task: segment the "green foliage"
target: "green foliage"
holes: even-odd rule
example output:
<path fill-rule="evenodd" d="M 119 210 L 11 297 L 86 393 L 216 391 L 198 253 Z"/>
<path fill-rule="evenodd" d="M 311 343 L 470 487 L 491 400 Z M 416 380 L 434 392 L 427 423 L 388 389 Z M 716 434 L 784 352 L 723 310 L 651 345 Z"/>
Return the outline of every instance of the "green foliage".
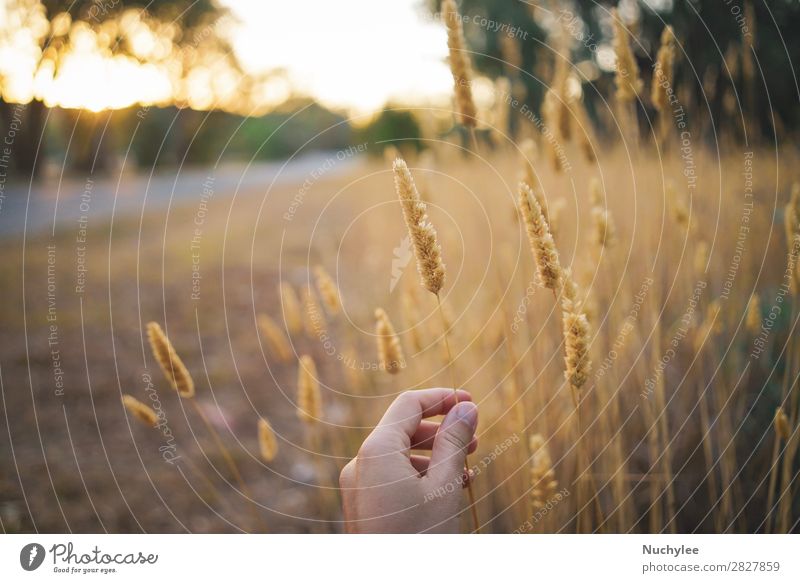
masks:
<path fill-rule="evenodd" d="M 358 132 L 360 142 L 368 142 L 376 146 L 370 150 L 374 153 L 382 152 L 389 145 L 404 149 L 412 148 L 418 151 L 422 148 L 420 127 L 414 115 L 408 110 L 386 108 L 373 121 Z M 402 138 L 402 142 L 395 142 Z"/>

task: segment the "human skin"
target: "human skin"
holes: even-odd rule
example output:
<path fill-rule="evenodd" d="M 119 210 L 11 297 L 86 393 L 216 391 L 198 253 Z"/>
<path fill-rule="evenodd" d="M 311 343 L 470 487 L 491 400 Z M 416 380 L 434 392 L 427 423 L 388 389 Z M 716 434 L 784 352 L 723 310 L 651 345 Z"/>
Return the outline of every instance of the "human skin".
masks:
<path fill-rule="evenodd" d="M 359 449 L 357 456 L 342 469 L 340 479 L 347 533 L 459 533 L 459 517 L 464 509 L 462 487 L 465 482 L 464 470 L 466 455 L 477 448 L 475 433 L 478 421 L 477 408 L 466 391 L 447 388 L 434 388 L 403 392 L 389 407 L 381 420 Z M 444 414 L 441 424 L 425 419 Z M 430 451 L 430 455 L 411 454 L 411 450 Z"/>

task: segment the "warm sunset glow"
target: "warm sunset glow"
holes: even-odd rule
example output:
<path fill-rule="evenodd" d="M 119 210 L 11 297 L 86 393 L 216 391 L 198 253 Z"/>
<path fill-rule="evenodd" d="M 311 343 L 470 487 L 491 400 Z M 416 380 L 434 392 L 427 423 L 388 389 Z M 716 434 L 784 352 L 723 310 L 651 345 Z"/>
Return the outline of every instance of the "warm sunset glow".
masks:
<path fill-rule="evenodd" d="M 0 74 L 4 79 L 3 97 L 10 102 L 27 102 L 37 98 L 47 105 L 96 111 L 140 105 L 165 105 L 171 103 L 203 110 L 213 108 L 245 112 L 270 109 L 293 94 L 308 94 L 327 106 L 348 109 L 357 113 L 370 113 L 390 101 L 417 103 L 448 100 L 452 82 L 445 62 L 446 54 L 445 34 L 442 25 L 425 15 L 417 0 L 400 0 L 387 7 L 371 0 L 346 0 L 342 2 L 270 3 L 222 0 L 231 10 L 233 18 L 224 18 L 214 27 L 221 37 L 229 38 L 237 57 L 245 69 L 245 77 L 231 67 L 227 56 L 202 39 L 177 45 L 178 27 L 152 19 L 137 9 L 127 9 L 116 18 L 102 23 L 73 22 L 65 12 L 49 23 L 39 2 L 20 2 L 13 12 L 7 3 L 0 5 L 0 18 L 12 33 L 0 38 Z M 391 27 L 375 25 L 390 19 Z"/>

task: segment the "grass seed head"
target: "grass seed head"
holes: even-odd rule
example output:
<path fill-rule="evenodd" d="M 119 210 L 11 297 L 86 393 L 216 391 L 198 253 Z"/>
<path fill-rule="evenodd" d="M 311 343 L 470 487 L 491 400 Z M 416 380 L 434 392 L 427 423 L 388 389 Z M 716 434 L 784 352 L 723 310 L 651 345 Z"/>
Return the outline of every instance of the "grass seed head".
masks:
<path fill-rule="evenodd" d="M 338 314 L 341 310 L 341 302 L 338 288 L 333 280 L 323 267 L 320 265 L 315 268 L 316 282 L 317 288 L 328 313 L 332 315 Z"/>
<path fill-rule="evenodd" d="M 791 434 L 791 427 L 787 416 L 782 407 L 778 406 L 776 410 L 774 420 L 775 429 L 776 433 L 782 440 L 787 441 Z"/>
<path fill-rule="evenodd" d="M 418 270 L 423 286 L 433 294 L 438 294 L 444 285 L 445 277 L 445 268 L 441 256 L 441 249 L 438 243 L 436 231 L 429 221 L 425 203 L 421 200 L 412 176 L 404 160 L 398 158 L 394 163 L 393 167 L 396 191 L 400 200 L 406 224 L 414 249 Z"/>
<path fill-rule="evenodd" d="M 441 8 L 447 31 L 450 69 L 454 80 L 454 88 L 456 104 L 458 110 L 460 123 L 466 127 L 475 128 L 477 112 L 472 95 L 472 73 L 470 57 L 466 47 L 462 23 L 455 0 L 443 0 Z"/>
<path fill-rule="evenodd" d="M 154 356 L 159 364 L 166 378 L 182 398 L 192 398 L 195 394 L 195 387 L 192 377 L 158 323 L 150 321 L 147 325 L 148 338 Z"/>
<path fill-rule="evenodd" d="M 122 402 L 124 406 L 135 418 L 148 427 L 155 427 L 158 421 L 158 416 L 152 408 L 130 395 L 124 394 L 122 397 Z"/>
<path fill-rule="evenodd" d="M 322 416 L 322 405 L 320 388 L 316 366 L 311 356 L 304 355 L 299 358 L 298 377 L 298 393 L 297 414 L 301 421 L 308 423 L 314 423 L 320 420 Z"/>
<path fill-rule="evenodd" d="M 557 249 L 542 209 L 530 187 L 523 182 L 519 186 L 519 208 L 525 224 L 530 246 L 536 261 L 538 271 L 542 284 L 549 289 L 559 289 L 562 273 Z"/>
<path fill-rule="evenodd" d="M 262 334 L 266 340 L 270 350 L 277 359 L 282 362 L 286 362 L 290 360 L 292 356 L 292 351 L 287 337 L 281 327 L 269 316 L 265 314 L 259 314 L 258 319 L 258 323 Z"/>
<path fill-rule="evenodd" d="M 404 366 L 404 358 L 401 344 L 393 326 L 386 312 L 381 307 L 375 310 L 376 325 L 375 329 L 379 359 L 380 359 L 380 367 L 388 373 L 393 374 L 397 374 Z"/>
<path fill-rule="evenodd" d="M 263 418 L 259 418 L 258 423 L 258 439 L 260 455 L 265 462 L 272 462 L 276 457 L 278 450 L 278 442 L 275 434 L 271 426 L 267 420 Z"/>

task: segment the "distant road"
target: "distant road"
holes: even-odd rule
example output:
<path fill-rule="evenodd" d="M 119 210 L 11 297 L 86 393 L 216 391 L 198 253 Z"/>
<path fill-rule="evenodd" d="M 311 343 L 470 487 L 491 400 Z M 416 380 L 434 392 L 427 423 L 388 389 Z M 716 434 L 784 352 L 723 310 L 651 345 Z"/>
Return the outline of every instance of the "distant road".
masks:
<path fill-rule="evenodd" d="M 108 175 L 94 178 L 90 183 L 73 175 L 59 183 L 57 177 L 35 182 L 31 185 L 22 183 L 6 184 L 5 195 L 0 208 L 0 237 L 16 236 L 26 231 L 30 235 L 57 230 L 63 225 L 73 223 L 86 213 L 80 203 L 89 201 L 89 213 L 93 221 L 108 219 L 111 215 L 116 194 L 115 216 L 140 213 L 146 196 L 146 211 L 166 207 L 172 198 L 172 205 L 198 199 L 209 176 L 213 176 L 214 198 L 232 196 L 238 185 L 241 191 L 251 191 L 255 188 L 262 188 L 264 192 L 270 184 L 301 183 L 330 159 L 335 160 L 335 164 L 324 172 L 326 178 L 346 171 L 360 160 L 354 157 L 338 160 L 335 152 L 314 152 L 288 161 L 254 163 L 250 166 L 230 163 L 219 166 L 215 172 L 212 168 L 188 167 L 177 173 L 176 169 L 157 170 L 153 175 L 134 173 L 124 174 L 120 181 L 119 175 Z M 30 188 L 30 200 L 27 204 Z"/>

